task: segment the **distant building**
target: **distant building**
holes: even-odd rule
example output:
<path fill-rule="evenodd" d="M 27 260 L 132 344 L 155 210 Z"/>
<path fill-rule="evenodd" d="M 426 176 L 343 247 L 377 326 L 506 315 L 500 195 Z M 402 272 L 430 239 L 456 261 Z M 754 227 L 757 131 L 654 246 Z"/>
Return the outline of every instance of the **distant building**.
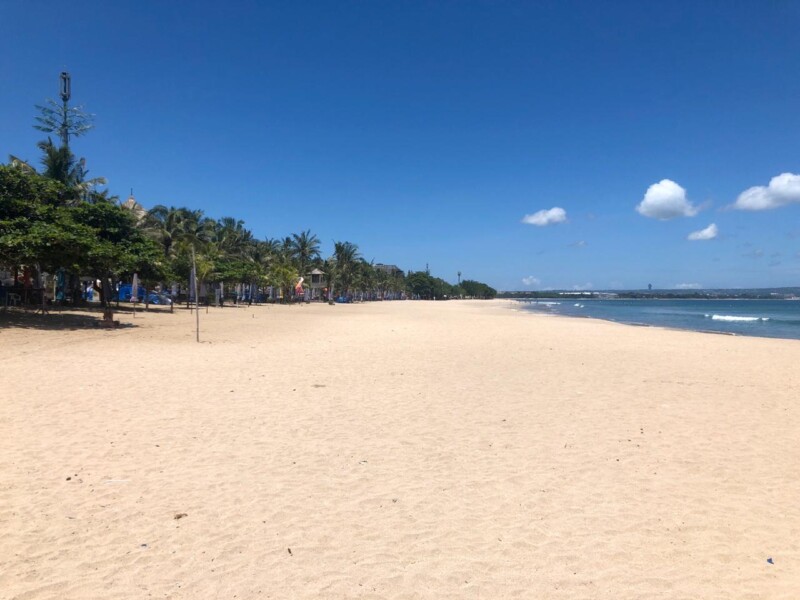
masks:
<path fill-rule="evenodd" d="M 131 193 L 130 197 L 125 201 L 121 203 L 121 206 L 126 209 L 131 211 L 136 219 L 137 223 L 140 223 L 146 216 L 147 212 L 136 200 L 132 193 Z"/>
<path fill-rule="evenodd" d="M 385 272 L 391 276 L 398 277 L 402 277 L 404 273 L 400 268 L 395 265 L 391 265 L 378 263 L 373 266 L 378 271 Z"/>

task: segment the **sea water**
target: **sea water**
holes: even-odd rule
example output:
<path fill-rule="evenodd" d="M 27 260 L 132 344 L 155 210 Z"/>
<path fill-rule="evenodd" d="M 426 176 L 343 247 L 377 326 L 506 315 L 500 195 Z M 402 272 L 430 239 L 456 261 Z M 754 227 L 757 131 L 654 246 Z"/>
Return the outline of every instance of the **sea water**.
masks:
<path fill-rule="evenodd" d="M 741 335 L 795 339 L 800 339 L 800 300 L 699 300 L 677 299 L 605 299 L 565 298 L 553 300 L 548 299 L 525 301 L 520 301 L 520 305 L 526 310 L 571 316 L 596 318 L 630 324 L 655 326 Z"/>

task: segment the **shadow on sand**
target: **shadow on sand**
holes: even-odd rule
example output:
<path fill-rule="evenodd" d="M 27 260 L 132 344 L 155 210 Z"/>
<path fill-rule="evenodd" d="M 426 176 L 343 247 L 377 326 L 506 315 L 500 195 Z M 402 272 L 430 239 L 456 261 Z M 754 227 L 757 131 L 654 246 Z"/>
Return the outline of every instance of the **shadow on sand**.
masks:
<path fill-rule="evenodd" d="M 85 308 L 62 310 L 51 310 L 46 314 L 36 313 L 33 309 L 28 310 L 17 308 L 9 308 L 4 310 L 0 308 L 0 330 L 14 328 L 46 330 L 59 330 L 106 329 L 103 325 L 103 309 Z M 126 329 L 137 326 L 133 323 L 120 323 L 116 327 L 107 330 Z M 114 310 L 115 313 L 128 313 L 130 310 Z"/>

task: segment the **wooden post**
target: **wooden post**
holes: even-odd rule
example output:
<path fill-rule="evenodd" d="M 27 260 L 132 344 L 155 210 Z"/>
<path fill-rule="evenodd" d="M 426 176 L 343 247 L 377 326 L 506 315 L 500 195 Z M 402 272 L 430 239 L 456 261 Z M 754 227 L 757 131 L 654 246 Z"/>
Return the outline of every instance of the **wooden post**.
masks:
<path fill-rule="evenodd" d="M 192 256 L 194 276 L 194 284 L 195 302 L 196 306 L 195 310 L 196 316 L 196 340 L 199 344 L 200 340 L 199 335 L 199 298 L 197 278 L 196 264 L 195 251 L 194 246 L 192 246 Z"/>

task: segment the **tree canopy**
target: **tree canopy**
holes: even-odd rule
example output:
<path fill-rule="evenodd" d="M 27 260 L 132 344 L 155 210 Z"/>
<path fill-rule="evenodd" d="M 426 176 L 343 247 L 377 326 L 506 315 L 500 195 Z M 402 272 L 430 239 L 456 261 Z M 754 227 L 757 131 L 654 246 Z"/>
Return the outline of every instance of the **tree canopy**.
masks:
<path fill-rule="evenodd" d="M 242 283 L 279 289 L 283 298 L 291 297 L 301 277 L 308 279 L 314 269 L 322 270 L 326 287 L 342 297 L 368 299 L 399 297 L 403 294 L 422 299 L 442 299 L 460 297 L 489 298 L 497 294 L 489 285 L 467 280 L 457 287 L 424 271 L 405 275 L 394 267 L 388 269 L 365 259 L 357 243 L 335 240 L 332 255 L 323 260 L 319 237 L 309 230 L 278 238 L 258 239 L 243 221 L 234 217 L 210 218 L 201 210 L 159 204 L 147 211 L 134 202 L 119 203 L 117 197 L 98 187 L 107 184 L 104 178 L 89 178 L 85 159 L 76 157 L 69 146 L 69 137 L 79 137 L 92 129 L 92 118 L 80 108 L 67 106 L 68 95 L 62 105 L 50 100 L 38 107 L 35 129 L 59 136 L 60 146 L 50 138 L 39 142 L 41 169 L 13 155 L 7 165 L 0 165 L 0 266 L 15 269 L 24 266 L 52 274 L 60 270 L 98 280 L 125 280 L 137 272 L 143 282 L 188 282 L 192 252 L 197 256 L 198 280 L 235 284 Z"/>

